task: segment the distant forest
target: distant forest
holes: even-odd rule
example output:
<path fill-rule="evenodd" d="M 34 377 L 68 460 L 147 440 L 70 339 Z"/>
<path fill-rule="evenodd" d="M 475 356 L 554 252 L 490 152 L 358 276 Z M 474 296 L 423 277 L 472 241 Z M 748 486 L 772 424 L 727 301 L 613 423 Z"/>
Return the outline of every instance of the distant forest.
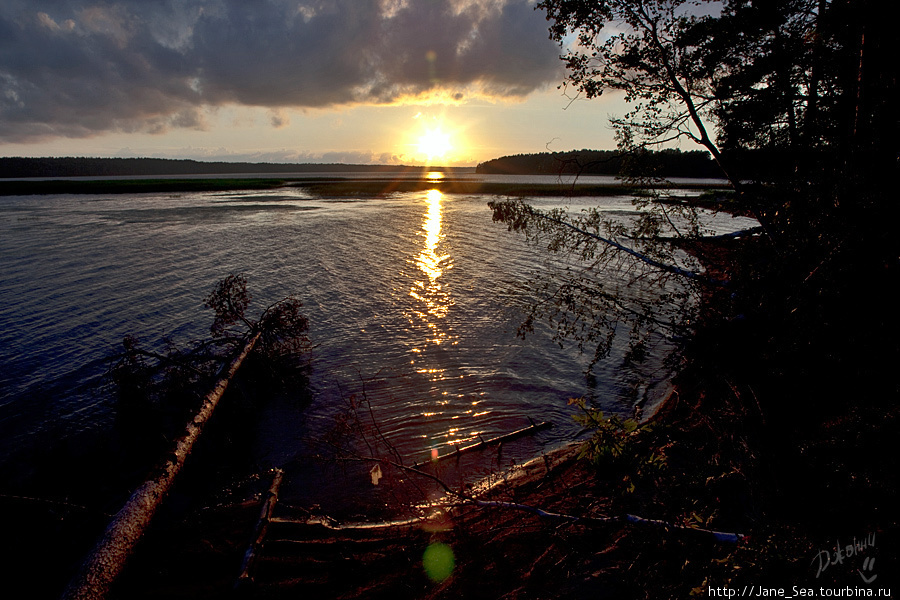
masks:
<path fill-rule="evenodd" d="M 183 175 L 258 174 L 329 172 L 396 172 L 429 170 L 427 168 L 390 165 L 313 164 L 220 162 L 206 162 L 186 159 L 132 158 L 93 158 L 71 157 L 28 158 L 20 157 L 0 157 L 0 178 L 63 177 L 95 177 Z"/>
<path fill-rule="evenodd" d="M 650 173 L 664 177 L 668 176 L 718 178 L 722 177 L 722 173 L 706 151 L 698 150 L 684 152 L 677 149 L 670 149 L 626 154 L 616 151 L 583 149 L 576 151 L 511 155 L 487 161 L 478 165 L 475 171 L 480 174 L 550 175 L 563 174 L 604 175 L 622 175 L 630 173 Z"/>

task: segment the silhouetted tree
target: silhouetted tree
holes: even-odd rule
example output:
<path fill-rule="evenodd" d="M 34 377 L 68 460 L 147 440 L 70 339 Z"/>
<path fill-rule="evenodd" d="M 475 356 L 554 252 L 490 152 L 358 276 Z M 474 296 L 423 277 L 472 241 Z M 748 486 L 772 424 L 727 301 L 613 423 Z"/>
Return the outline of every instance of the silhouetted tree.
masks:
<path fill-rule="evenodd" d="M 878 331 L 895 330 L 887 283 L 897 273 L 896 202 L 889 194 L 897 175 L 897 117 L 887 106 L 896 95 L 896 75 L 890 61 L 887 28 L 873 3 L 823 0 L 689 2 L 682 0 L 545 0 L 537 5 L 547 13 L 551 37 L 570 46 L 564 58 L 569 72 L 567 84 L 591 99 L 609 90 L 623 90 L 631 109 L 613 121 L 621 150 L 636 157 L 645 148 L 691 139 L 709 152 L 733 187 L 729 210 L 753 214 L 764 228 L 765 239 L 728 272 L 732 310 L 749 326 L 720 357 L 794 378 L 815 380 L 849 357 L 864 355 L 876 340 Z M 678 304 L 667 306 L 670 282 L 679 281 L 675 298 L 697 297 L 720 286 L 715 277 L 704 277 L 681 251 L 687 243 L 695 254 L 709 246 L 695 204 L 650 196 L 638 198 L 639 217 L 630 223 L 595 210 L 573 215 L 563 211 L 542 212 L 523 202 L 493 202 L 494 218 L 574 261 L 533 285 L 540 293 L 531 315 L 551 318 L 561 335 L 598 343 L 596 356 L 603 356 L 621 318 L 637 323 L 665 322 L 673 332 L 694 318 Z M 864 315 L 868 325 L 859 328 L 848 315 Z M 854 372 L 870 370 L 853 358 Z"/>
<path fill-rule="evenodd" d="M 625 0 L 586 2 L 582 0 L 545 0 L 537 5 L 547 13 L 552 38 L 563 44 L 573 33 L 579 42 L 563 56 L 569 72 L 568 82 L 588 98 L 594 98 L 609 90 L 622 90 L 632 109 L 622 117 L 611 119 L 622 146 L 662 144 L 686 137 L 705 147 L 735 187 L 740 187 L 740 181 L 733 173 L 708 130 L 707 120 L 713 105 L 713 73 L 708 62 L 701 60 L 704 49 L 689 40 L 689 35 L 707 20 L 690 15 L 689 8 L 695 3 L 682 0 L 636 2 Z"/>
<path fill-rule="evenodd" d="M 897 117 L 889 105 L 896 92 L 896 69 L 892 66 L 888 26 L 874 3 L 843 0 L 733 0 L 694 2 L 683 0 L 546 0 L 537 5 L 548 13 L 551 37 L 563 44 L 576 37 L 564 58 L 569 71 L 568 83 L 590 99 L 610 90 L 623 90 L 631 108 L 625 115 L 611 119 L 623 151 L 689 138 L 708 150 L 732 184 L 760 220 L 775 243 L 793 244 L 792 239 L 815 226 L 828 227 L 867 220 L 874 210 L 884 214 L 884 194 L 897 171 Z M 744 190 L 749 181 L 779 186 Z M 803 235 L 802 245 L 819 237 Z"/>

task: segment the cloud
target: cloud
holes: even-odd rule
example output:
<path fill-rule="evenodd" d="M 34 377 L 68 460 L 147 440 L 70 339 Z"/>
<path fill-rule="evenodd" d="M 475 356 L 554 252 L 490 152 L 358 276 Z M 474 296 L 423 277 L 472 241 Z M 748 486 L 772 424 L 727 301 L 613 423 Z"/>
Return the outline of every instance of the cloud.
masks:
<path fill-rule="evenodd" d="M 81 137 L 109 131 L 165 131 L 172 128 L 205 128 L 205 111 L 226 104 L 269 107 L 274 128 L 286 124 L 279 109 L 410 102 L 464 102 L 475 97 L 495 99 L 519 98 L 562 79 L 558 48 L 548 39 L 546 21 L 529 0 L 271 0 L 261 3 L 238 0 L 5 0 L 0 7 L 0 140 L 27 141 L 59 137 Z"/>
<path fill-rule="evenodd" d="M 286 127 L 290 124 L 290 117 L 284 110 L 278 109 L 274 109 L 269 112 L 269 117 L 271 126 L 276 129 L 280 129 Z"/>

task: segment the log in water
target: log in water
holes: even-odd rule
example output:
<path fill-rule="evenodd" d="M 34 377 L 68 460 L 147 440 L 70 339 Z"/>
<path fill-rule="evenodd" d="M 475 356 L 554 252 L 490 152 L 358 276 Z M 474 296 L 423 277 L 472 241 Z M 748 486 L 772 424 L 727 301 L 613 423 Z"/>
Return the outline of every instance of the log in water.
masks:
<path fill-rule="evenodd" d="M 162 466 L 158 475 L 146 481 L 136 489 L 123 507 L 112 519 L 94 550 L 89 554 L 80 570 L 63 595 L 63 600 L 99 600 L 106 597 L 111 586 L 122 570 L 160 505 L 165 498 L 203 429 L 225 392 L 231 380 L 262 334 L 258 332 L 247 340 L 239 353 L 221 369 L 218 377 L 194 417 L 186 425 L 185 432 L 176 442 L 172 452 Z"/>

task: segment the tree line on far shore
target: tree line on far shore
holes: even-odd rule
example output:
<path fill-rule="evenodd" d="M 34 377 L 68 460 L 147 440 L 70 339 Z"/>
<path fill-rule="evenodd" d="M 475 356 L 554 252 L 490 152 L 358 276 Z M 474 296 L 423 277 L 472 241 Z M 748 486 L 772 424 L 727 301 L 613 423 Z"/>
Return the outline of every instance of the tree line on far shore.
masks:
<path fill-rule="evenodd" d="M 189 159 L 71 157 L 0 157 L 0 178 L 85 177 L 170 176 L 184 175 L 289 174 L 365 172 L 425 172 L 433 168 L 421 166 L 293 163 L 208 162 Z M 626 153 L 620 151 L 583 149 L 563 152 L 547 152 L 504 156 L 479 163 L 475 169 L 478 174 L 546 175 L 572 174 L 589 175 L 627 175 L 631 173 L 649 173 L 661 177 L 721 178 L 721 171 L 708 153 L 702 150 L 683 151 L 678 149 L 648 150 Z M 752 156 L 741 156 L 742 164 L 755 167 L 747 170 L 753 173 L 768 170 L 781 162 L 774 157 L 761 155 L 757 152 Z M 440 168 L 445 171 L 471 171 L 471 168 Z"/>
<path fill-rule="evenodd" d="M 653 173 L 661 177 L 681 176 L 686 177 L 721 178 L 721 171 L 707 152 L 702 150 L 682 151 L 678 149 L 666 149 L 658 151 L 646 150 L 633 153 L 624 153 L 620 151 L 583 149 L 563 152 L 547 152 L 504 156 L 481 163 L 475 169 L 480 174 L 548 175 L 569 174 L 592 175 L 619 175 L 631 172 Z"/>
<path fill-rule="evenodd" d="M 281 174 L 286 173 L 341 172 L 387 172 L 424 171 L 427 167 L 419 167 L 395 165 L 358 165 L 337 163 L 323 164 L 224 162 L 209 162 L 185 159 L 63 157 L 0 157 L 0 178 L 106 176 L 114 177 L 121 176 L 216 175 L 224 174 L 259 173 Z"/>

